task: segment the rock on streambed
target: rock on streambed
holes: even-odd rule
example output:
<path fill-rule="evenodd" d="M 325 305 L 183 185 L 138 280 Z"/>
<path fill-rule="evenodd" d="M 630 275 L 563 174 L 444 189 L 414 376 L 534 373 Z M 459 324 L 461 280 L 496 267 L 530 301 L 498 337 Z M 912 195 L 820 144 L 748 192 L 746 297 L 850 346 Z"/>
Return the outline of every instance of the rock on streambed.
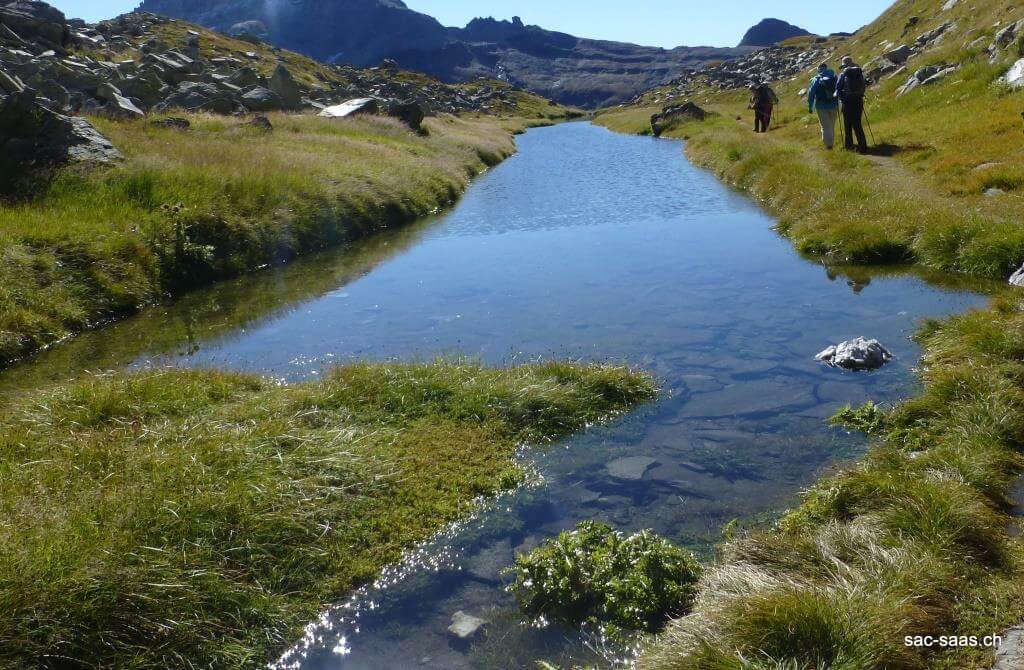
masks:
<path fill-rule="evenodd" d="M 853 340 L 846 341 L 834 346 L 829 347 L 817 355 L 815 359 L 826 363 L 831 366 L 852 370 L 870 370 L 879 368 L 892 359 L 893 356 L 878 340 L 859 337 Z"/>

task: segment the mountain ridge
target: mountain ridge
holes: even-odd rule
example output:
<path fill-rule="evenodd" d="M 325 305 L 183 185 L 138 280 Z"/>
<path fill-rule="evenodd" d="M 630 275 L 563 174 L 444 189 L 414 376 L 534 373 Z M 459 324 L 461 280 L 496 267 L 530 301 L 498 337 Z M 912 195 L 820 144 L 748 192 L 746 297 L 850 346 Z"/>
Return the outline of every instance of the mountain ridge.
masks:
<path fill-rule="evenodd" d="M 419 71 L 447 82 L 471 81 L 480 77 L 499 78 L 563 103 L 586 107 L 614 105 L 708 62 L 729 59 L 750 50 L 745 47 L 679 47 L 671 49 L 584 38 L 524 23 L 518 16 L 509 21 L 478 17 L 461 28 L 443 26 L 437 19 L 409 8 L 399 0 L 348 0 L 344 3 L 328 0 L 143 0 L 139 10 L 188 20 L 219 31 L 238 34 L 263 29 L 260 38 L 325 62 L 341 62 L 363 67 L 376 65 L 385 59 L 395 60 L 405 69 Z"/>

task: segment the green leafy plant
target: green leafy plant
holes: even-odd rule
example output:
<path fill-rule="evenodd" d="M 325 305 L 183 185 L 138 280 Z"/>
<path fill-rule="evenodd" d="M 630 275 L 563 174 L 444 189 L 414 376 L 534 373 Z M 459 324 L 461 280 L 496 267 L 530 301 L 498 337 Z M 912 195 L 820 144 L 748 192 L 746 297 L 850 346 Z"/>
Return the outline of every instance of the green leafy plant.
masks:
<path fill-rule="evenodd" d="M 863 432 L 870 435 L 880 433 L 886 426 L 886 413 L 873 402 L 869 401 L 857 408 L 848 405 L 837 412 L 830 418 L 829 423 L 835 426 L 840 426 Z"/>
<path fill-rule="evenodd" d="M 561 623 L 575 626 L 591 623 L 631 630 L 658 631 L 670 617 L 682 615 L 691 608 L 701 567 L 691 553 L 648 531 L 626 536 L 607 525 L 595 522 L 583 522 L 573 531 L 567 531 L 530 553 L 520 556 L 509 571 L 516 579 L 509 589 L 515 594 L 524 613 L 533 617 L 548 617 Z"/>

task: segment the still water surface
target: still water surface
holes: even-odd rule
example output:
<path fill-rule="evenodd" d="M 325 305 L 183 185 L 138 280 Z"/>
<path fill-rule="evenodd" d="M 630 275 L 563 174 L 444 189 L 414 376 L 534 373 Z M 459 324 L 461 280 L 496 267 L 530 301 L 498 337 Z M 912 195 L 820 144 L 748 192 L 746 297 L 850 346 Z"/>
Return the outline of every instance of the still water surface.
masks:
<path fill-rule="evenodd" d="M 526 455 L 541 482 L 490 503 L 480 515 L 444 534 L 391 574 L 382 588 L 369 588 L 326 614 L 284 664 L 307 670 L 425 668 L 527 668 L 539 657 L 559 663 L 609 663 L 617 654 L 586 636 L 554 627 L 542 630 L 521 625 L 500 573 L 516 554 L 585 519 L 605 520 L 624 530 L 650 528 L 706 556 L 724 524 L 734 518 L 764 520 L 793 503 L 798 491 L 835 464 L 860 454 L 864 440 L 827 427 L 823 420 L 846 402 L 893 401 L 912 393 L 918 348 L 908 339 L 922 318 L 965 310 L 982 302 L 980 295 L 896 274 L 852 279 L 801 258 L 771 230 L 772 221 L 760 209 L 685 161 L 681 143 L 623 136 L 581 122 L 532 131 L 519 139 L 520 153 L 479 180 L 455 209 L 440 218 L 276 271 L 218 286 L 78 340 L 0 376 L 0 388 L 10 393 L 83 368 L 154 364 L 240 367 L 292 381 L 316 376 L 324 366 L 354 359 L 429 359 L 442 354 L 469 354 L 496 365 L 549 357 L 623 361 L 656 373 L 666 389 L 665 398 L 614 423 Z M 828 344 L 861 335 L 877 337 L 895 353 L 896 361 L 876 373 L 854 374 L 824 368 L 812 358 Z M 470 645 L 455 645 L 446 631 L 456 610 L 486 619 L 485 635 Z"/>

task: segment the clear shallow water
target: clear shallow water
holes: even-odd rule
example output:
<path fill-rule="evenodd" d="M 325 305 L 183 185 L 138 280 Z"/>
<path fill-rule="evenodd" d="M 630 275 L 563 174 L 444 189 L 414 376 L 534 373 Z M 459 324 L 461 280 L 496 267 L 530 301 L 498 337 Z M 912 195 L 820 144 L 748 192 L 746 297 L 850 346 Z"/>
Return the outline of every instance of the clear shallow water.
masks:
<path fill-rule="evenodd" d="M 520 154 L 481 178 L 451 214 L 277 271 L 228 283 L 80 339 L 0 376 L 0 389 L 10 394 L 77 369 L 151 363 L 244 368 L 290 380 L 314 377 L 324 365 L 365 358 L 429 359 L 439 354 L 470 354 L 497 365 L 547 356 L 622 361 L 651 370 L 663 380 L 667 397 L 615 423 L 525 455 L 544 482 L 503 497 L 429 546 L 382 588 L 361 592 L 352 607 L 329 611 L 288 664 L 310 670 L 420 668 L 526 668 L 538 657 L 562 663 L 599 661 L 605 655 L 583 636 L 556 628 L 538 630 L 522 626 L 499 573 L 520 552 L 584 519 L 603 519 L 625 530 L 649 528 L 705 553 L 731 518 L 765 519 L 794 502 L 796 493 L 834 464 L 859 454 L 863 441 L 826 427 L 823 420 L 843 404 L 895 400 L 914 391 L 912 368 L 919 352 L 909 338 L 921 318 L 964 310 L 983 301 L 977 294 L 930 286 L 916 277 L 893 275 L 853 281 L 800 258 L 770 228 L 772 221 L 755 206 L 685 161 L 680 143 L 617 135 L 584 123 L 534 130 L 519 139 Z M 877 337 L 897 355 L 894 363 L 873 374 L 850 374 L 821 367 L 812 357 L 826 345 L 860 335 Z M 454 646 L 445 630 L 458 610 L 487 619 L 486 636 L 469 646 Z M 624 478 L 614 462 L 623 457 L 648 457 L 649 467 Z"/>

